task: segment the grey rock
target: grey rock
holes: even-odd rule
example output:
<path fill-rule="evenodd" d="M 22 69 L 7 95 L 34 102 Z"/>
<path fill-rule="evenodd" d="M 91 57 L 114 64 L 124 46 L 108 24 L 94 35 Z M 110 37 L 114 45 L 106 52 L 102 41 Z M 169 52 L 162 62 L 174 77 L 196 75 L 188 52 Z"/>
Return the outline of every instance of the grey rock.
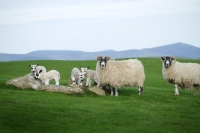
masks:
<path fill-rule="evenodd" d="M 81 94 L 85 92 L 81 89 L 77 87 L 69 87 L 60 85 L 56 85 L 48 84 L 50 85 L 45 85 L 39 80 L 35 79 L 33 75 L 31 74 L 33 73 L 30 73 L 26 75 L 25 76 L 12 79 L 6 82 L 6 84 L 10 84 L 23 89 L 31 89 L 29 88 L 36 90 L 44 90 L 54 92 L 61 92 L 65 94 L 72 94 L 74 93 Z"/>

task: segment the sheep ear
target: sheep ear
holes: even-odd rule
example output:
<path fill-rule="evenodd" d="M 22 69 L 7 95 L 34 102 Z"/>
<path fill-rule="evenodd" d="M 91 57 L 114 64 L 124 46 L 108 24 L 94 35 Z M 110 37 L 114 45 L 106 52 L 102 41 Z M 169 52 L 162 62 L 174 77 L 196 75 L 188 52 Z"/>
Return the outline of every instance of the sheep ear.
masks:
<path fill-rule="evenodd" d="M 32 66 L 30 64 L 27 66 Z"/>
<path fill-rule="evenodd" d="M 89 67 L 86 68 L 89 69 Z"/>
<path fill-rule="evenodd" d="M 39 64 L 36 64 L 37 67 Z"/>
<path fill-rule="evenodd" d="M 173 57 L 171 57 L 172 60 L 177 60 Z"/>
<path fill-rule="evenodd" d="M 161 57 L 161 61 L 164 61 L 166 58 L 167 57 Z"/>
<path fill-rule="evenodd" d="M 101 56 L 97 56 L 97 58 L 95 59 L 99 60 L 103 57 Z"/>
<path fill-rule="evenodd" d="M 106 60 L 112 59 L 108 56 L 105 56 Z"/>
<path fill-rule="evenodd" d="M 42 72 L 42 68 L 39 72 L 40 74 Z"/>

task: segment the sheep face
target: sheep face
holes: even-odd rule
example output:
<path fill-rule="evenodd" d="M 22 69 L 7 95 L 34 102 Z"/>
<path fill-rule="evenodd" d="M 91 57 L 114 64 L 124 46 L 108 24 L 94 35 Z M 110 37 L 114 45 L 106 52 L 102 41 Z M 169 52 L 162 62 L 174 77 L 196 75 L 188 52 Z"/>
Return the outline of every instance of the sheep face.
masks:
<path fill-rule="evenodd" d="M 34 65 L 30 65 L 29 63 L 30 69 L 31 67 L 31 72 L 34 73 L 35 72 L 38 65 L 39 64 Z"/>
<path fill-rule="evenodd" d="M 98 61 L 99 59 L 99 63 L 100 67 L 105 68 L 108 60 L 111 58 L 107 56 L 105 57 L 98 56 L 97 59 Z"/>
<path fill-rule="evenodd" d="M 81 73 L 80 71 L 80 73 L 78 72 L 79 77 L 78 75 L 79 79 L 78 80 L 78 85 L 83 85 L 82 82 L 83 81 L 85 77 L 85 73 Z"/>
<path fill-rule="evenodd" d="M 34 72 L 34 76 L 36 80 L 37 79 L 40 77 L 40 72 L 41 74 L 42 70 L 38 71 L 37 70 Z"/>
<path fill-rule="evenodd" d="M 85 74 L 86 73 L 79 72 L 81 73 L 78 72 L 79 77 L 80 81 L 83 81 L 85 77 L 84 73 Z"/>
<path fill-rule="evenodd" d="M 169 68 L 171 65 L 173 60 L 176 60 L 174 59 L 176 58 L 167 56 L 165 57 L 161 57 L 162 61 L 164 64 L 165 68 Z"/>
<path fill-rule="evenodd" d="M 81 73 L 86 73 L 89 68 L 89 67 L 84 68 L 80 66 L 80 69 Z"/>

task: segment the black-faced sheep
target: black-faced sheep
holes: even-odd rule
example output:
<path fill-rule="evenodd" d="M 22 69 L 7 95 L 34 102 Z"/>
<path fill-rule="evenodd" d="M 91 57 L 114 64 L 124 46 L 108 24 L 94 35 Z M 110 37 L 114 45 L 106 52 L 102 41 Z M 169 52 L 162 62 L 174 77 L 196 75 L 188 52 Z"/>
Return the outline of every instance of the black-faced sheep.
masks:
<path fill-rule="evenodd" d="M 177 60 L 173 57 L 165 56 L 167 57 L 161 57 L 162 61 L 162 74 L 164 79 L 170 83 L 174 84 L 175 90 L 175 95 L 179 95 L 178 86 L 184 89 L 188 89 L 194 87 L 196 88 L 194 95 L 198 94 L 198 88 L 200 84 L 200 65 L 196 63 L 183 63 L 176 61 Z"/>
<path fill-rule="evenodd" d="M 140 60 L 134 59 L 124 60 L 120 61 L 112 60 L 110 57 L 106 56 L 107 57 L 98 56 L 97 59 L 98 61 L 96 65 L 96 69 L 97 77 L 99 78 L 100 84 L 106 85 L 110 85 L 111 87 L 111 95 L 113 95 L 113 86 L 115 90 L 115 96 L 118 96 L 118 92 L 117 89 L 122 87 L 125 86 L 137 86 L 138 88 L 138 93 L 139 95 L 143 93 L 143 86 L 145 79 L 144 67 Z"/>
<path fill-rule="evenodd" d="M 42 73 L 46 73 L 46 68 L 43 66 L 37 66 L 40 64 L 30 65 L 29 63 L 29 65 L 31 69 L 31 73 L 33 73 L 37 70 L 38 71 L 42 70 Z"/>
<path fill-rule="evenodd" d="M 55 80 L 57 86 L 58 84 L 59 86 L 60 74 L 59 72 L 55 70 L 51 70 L 45 73 L 42 73 L 42 69 L 38 71 L 36 70 L 34 73 L 34 75 L 35 79 L 39 79 L 46 85 L 48 85 L 50 80 Z"/>

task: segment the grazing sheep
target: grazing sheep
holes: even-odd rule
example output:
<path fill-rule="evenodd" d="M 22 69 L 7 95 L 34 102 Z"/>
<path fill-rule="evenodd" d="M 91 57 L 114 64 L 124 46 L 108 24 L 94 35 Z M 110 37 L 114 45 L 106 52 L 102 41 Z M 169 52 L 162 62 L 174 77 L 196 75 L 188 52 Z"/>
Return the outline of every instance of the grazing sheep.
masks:
<path fill-rule="evenodd" d="M 46 73 L 46 68 L 43 66 L 37 66 L 40 64 L 30 65 L 29 63 L 29 65 L 31 69 L 31 73 L 33 73 L 37 70 L 38 71 L 42 70 L 42 73 Z"/>
<path fill-rule="evenodd" d="M 75 67 L 75 68 L 72 69 L 71 74 L 71 79 L 73 84 L 83 85 L 82 82 L 84 80 L 85 76 L 84 75 L 85 73 L 80 72 L 80 70 L 79 69 Z"/>
<path fill-rule="evenodd" d="M 174 84 L 175 88 L 175 95 L 179 95 L 178 86 L 182 88 L 183 89 L 189 89 L 193 87 L 197 88 L 194 94 L 195 95 L 199 94 L 198 93 L 198 88 L 200 84 L 200 65 L 196 63 L 183 63 L 176 61 L 177 60 L 173 57 L 165 56 L 167 57 L 161 57 L 162 61 L 162 74 L 164 79 L 170 83 Z"/>
<path fill-rule="evenodd" d="M 100 84 L 107 85 L 111 86 L 111 95 L 113 95 L 113 87 L 115 90 L 115 96 L 118 96 L 118 92 L 117 89 L 122 87 L 125 86 L 137 86 L 139 89 L 138 93 L 139 95 L 143 93 L 143 86 L 145 79 L 144 67 L 140 60 L 136 60 L 138 59 L 133 59 L 118 61 L 112 60 L 110 57 L 106 56 L 107 57 L 98 56 L 97 59 L 98 61 L 96 65 L 96 72 L 100 82 Z"/>
<path fill-rule="evenodd" d="M 59 86 L 60 74 L 59 72 L 55 70 L 51 70 L 45 73 L 42 73 L 42 69 L 38 71 L 36 70 L 34 73 L 34 75 L 35 79 L 39 79 L 46 85 L 48 85 L 50 80 L 55 80 L 57 86 L 58 84 Z"/>
<path fill-rule="evenodd" d="M 80 66 L 81 72 L 84 73 L 85 73 L 85 78 L 87 78 L 86 85 L 87 87 L 88 85 L 90 88 L 92 80 L 93 78 L 94 80 L 97 84 L 98 88 L 100 85 L 99 80 L 96 74 L 96 71 L 94 70 L 90 70 L 89 67 L 84 68 Z"/>

